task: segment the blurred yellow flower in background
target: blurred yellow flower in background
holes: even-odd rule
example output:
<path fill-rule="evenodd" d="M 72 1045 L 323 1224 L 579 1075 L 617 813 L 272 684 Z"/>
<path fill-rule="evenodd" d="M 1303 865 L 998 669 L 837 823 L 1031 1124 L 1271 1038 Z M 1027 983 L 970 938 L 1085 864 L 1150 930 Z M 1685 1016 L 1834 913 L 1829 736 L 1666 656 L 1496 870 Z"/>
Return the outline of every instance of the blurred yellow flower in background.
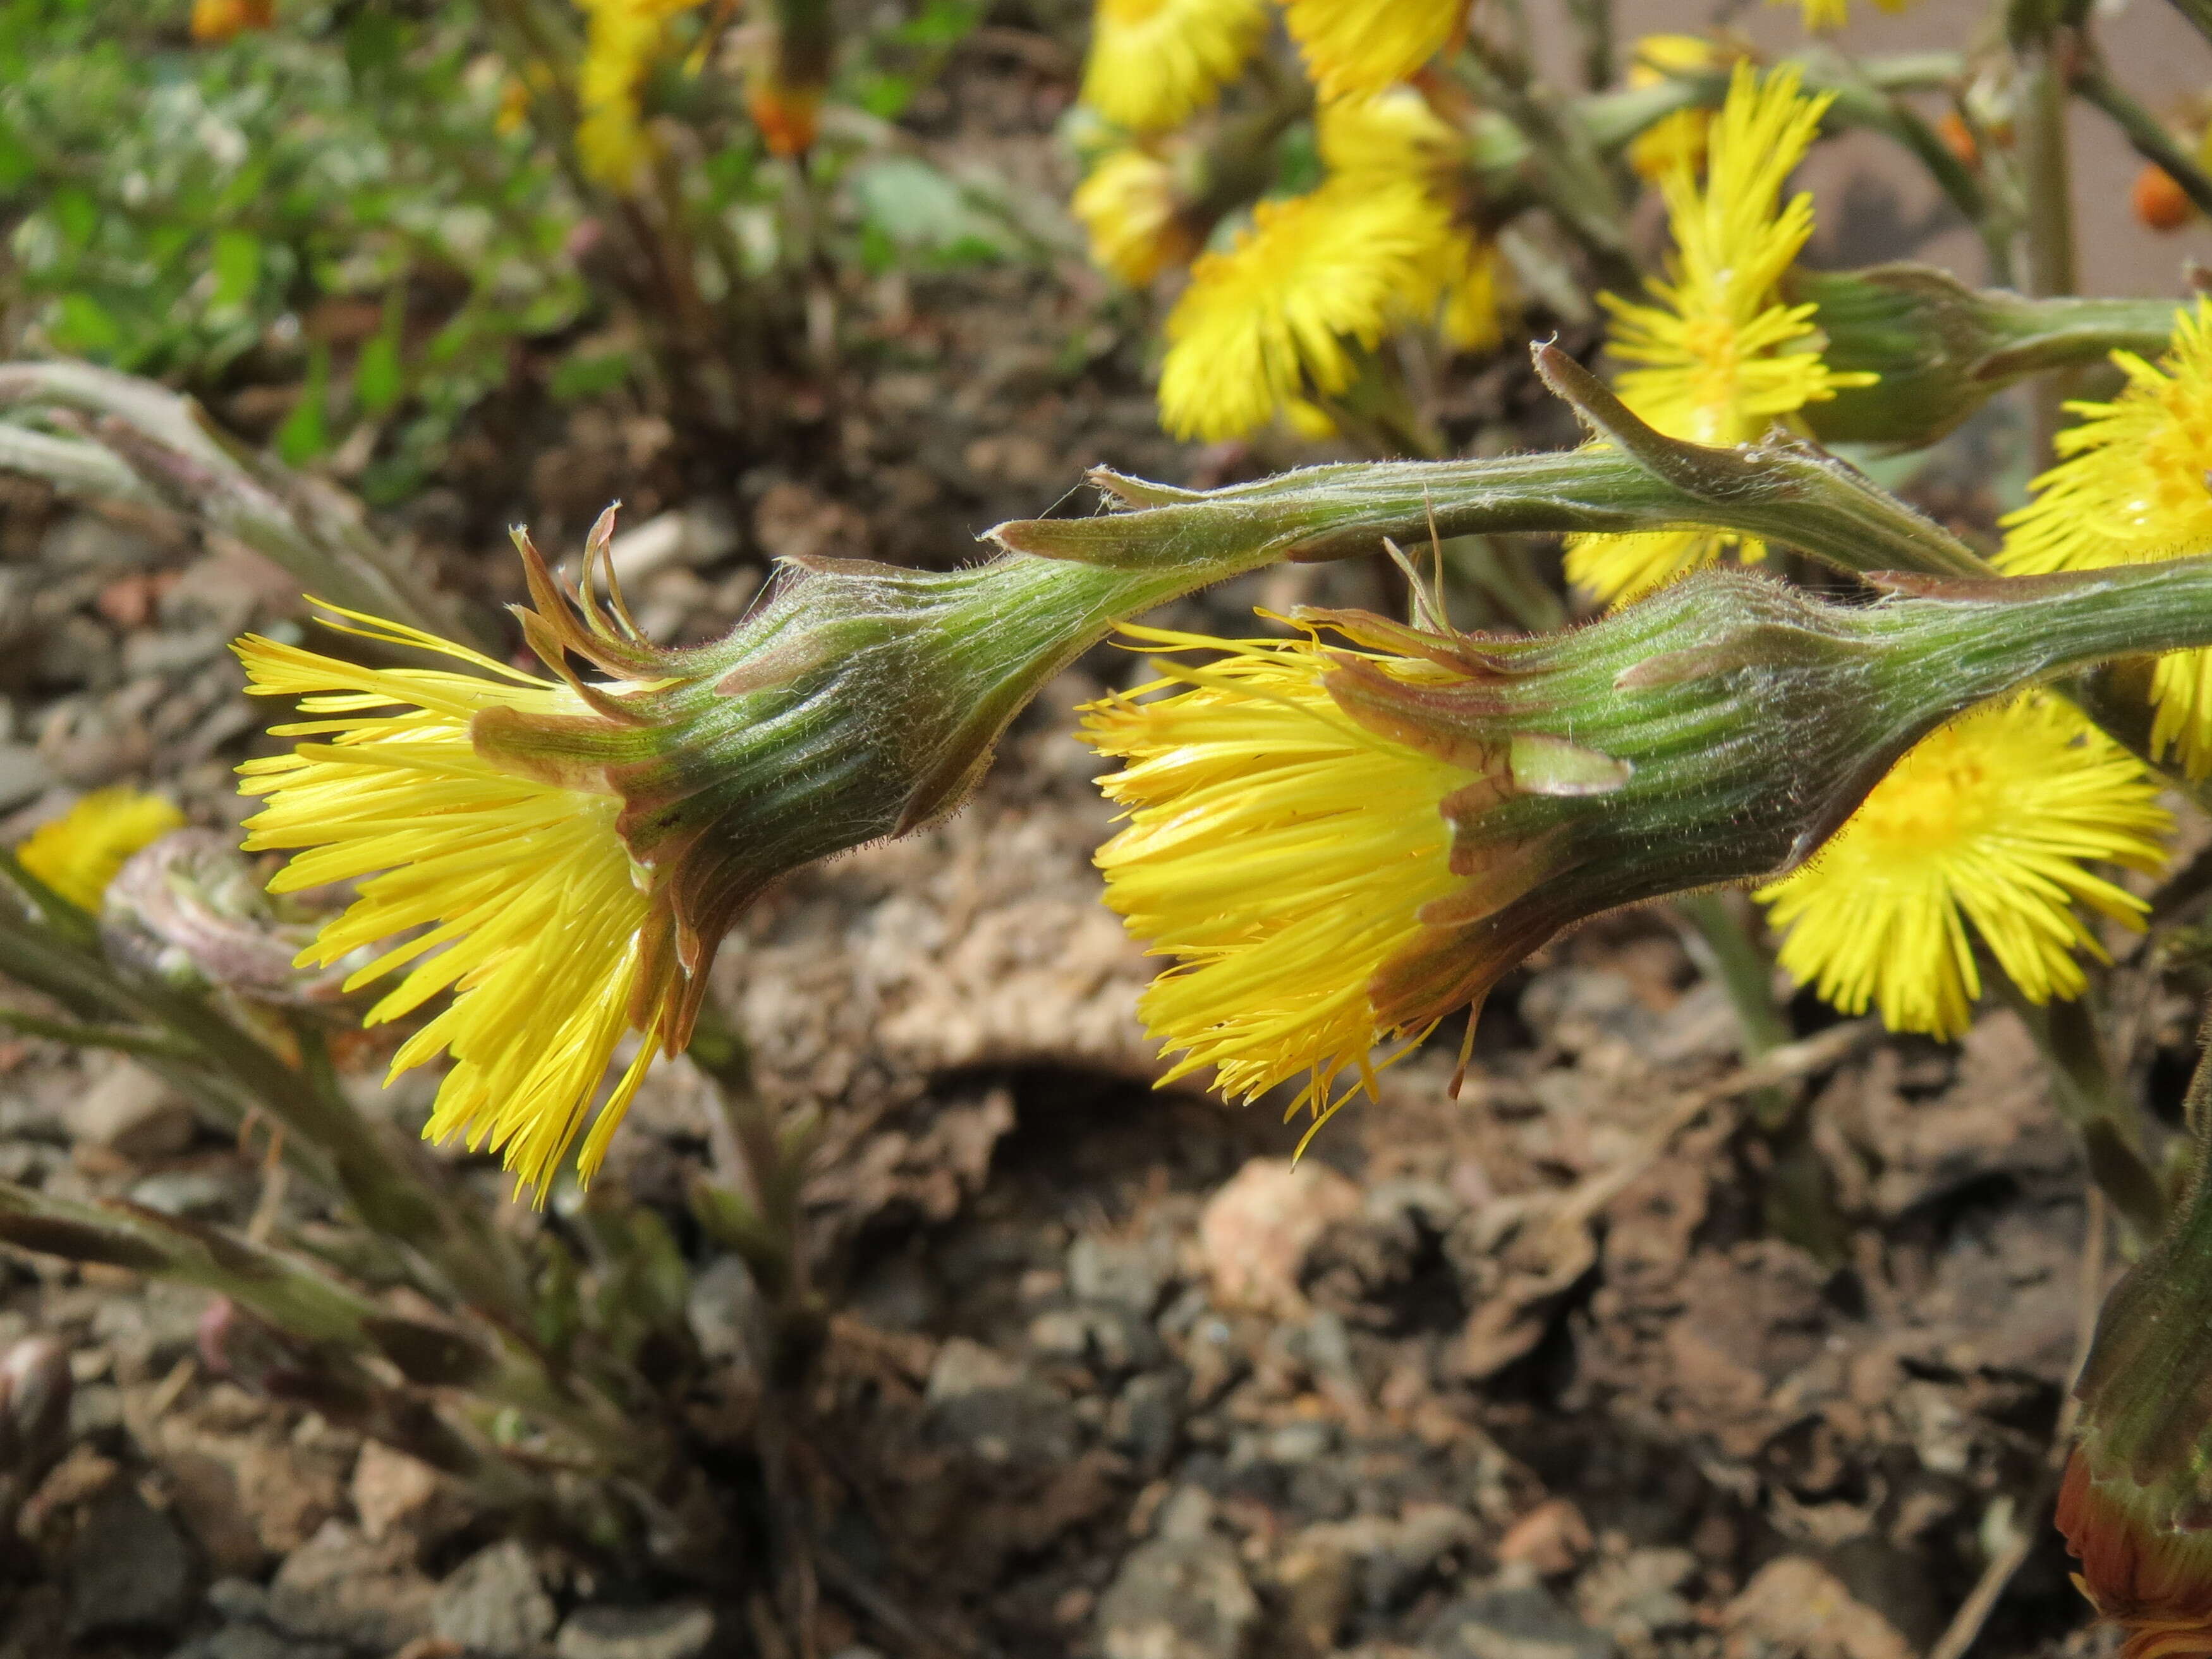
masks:
<path fill-rule="evenodd" d="M 1115 151 L 1099 161 L 1073 193 L 1070 209 L 1086 229 L 1092 260 L 1134 288 L 1147 285 L 1166 267 L 1187 264 L 1197 252 L 1197 240 L 1186 220 L 1172 164 L 1142 149 L 1126 149 Z"/>
<path fill-rule="evenodd" d="M 579 95 L 583 114 L 575 137 L 583 169 L 595 180 L 625 195 L 640 189 L 640 173 L 651 155 L 649 139 L 642 124 L 640 95 L 645 78 L 665 45 L 668 20 L 702 3 L 702 0 L 580 0 L 587 19 L 586 52 L 580 75 Z"/>
<path fill-rule="evenodd" d="M 1135 131 L 1148 131 L 1174 126 L 1213 100 L 1222 85 L 1241 70 L 1266 30 L 1269 15 L 1263 0 L 1097 0 L 1081 100 L 1112 122 Z"/>
<path fill-rule="evenodd" d="M 1285 0 L 1285 25 L 1304 55 L 1309 74 L 1323 101 L 1376 91 L 1410 77 L 1450 44 L 1464 22 L 1470 0 Z"/>
<path fill-rule="evenodd" d="M 174 804 L 163 797 L 119 786 L 92 791 L 75 804 L 63 817 L 39 827 L 15 851 L 22 867 L 63 896 L 87 911 L 99 912 L 104 891 L 129 858 L 159 838 L 183 826 L 185 819 Z"/>
<path fill-rule="evenodd" d="M 1259 203 L 1250 228 L 1238 233 L 1227 248 L 1201 255 L 1165 327 L 1169 343 L 1158 392 L 1163 422 L 1175 436 L 1216 441 L 1247 434 L 1312 393 L 1332 396 L 1351 386 L 1358 365 L 1348 342 L 1372 349 L 1394 317 L 1424 312 L 1436 304 L 1441 264 L 1455 232 L 1445 210 L 1413 181 L 1343 178 L 1299 198 Z"/>
<path fill-rule="evenodd" d="M 1673 111 L 1646 129 L 1630 143 L 1627 153 L 1632 167 L 1644 179 L 1658 181 L 1677 169 L 1698 170 L 1705 162 L 1707 136 L 1713 112 L 1702 107 Z M 1644 36 L 1635 43 L 1626 81 L 1632 88 L 1663 85 L 1671 78 L 1668 71 L 1691 71 L 1712 69 L 1726 60 L 1721 49 L 1706 38 L 1676 33 Z"/>

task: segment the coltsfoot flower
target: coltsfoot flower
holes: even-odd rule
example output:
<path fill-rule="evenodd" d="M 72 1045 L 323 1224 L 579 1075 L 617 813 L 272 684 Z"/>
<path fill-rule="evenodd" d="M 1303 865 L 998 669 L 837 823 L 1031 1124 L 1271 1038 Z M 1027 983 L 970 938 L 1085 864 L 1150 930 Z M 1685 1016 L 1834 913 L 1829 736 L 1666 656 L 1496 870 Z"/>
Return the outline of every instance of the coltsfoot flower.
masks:
<path fill-rule="evenodd" d="M 2154 364 L 2130 351 L 2112 354 L 2128 383 L 2109 403 L 2076 402 L 2066 406 L 2084 419 L 2057 434 L 2058 464 L 2033 482 L 2034 499 L 2002 520 L 2007 535 L 1996 561 L 2001 569 L 2021 574 L 2183 557 L 2212 545 L 2212 493 L 2205 483 L 2212 462 L 2212 303 L 2201 300 L 2194 311 L 2176 313 L 2171 349 Z M 2192 780 L 2212 775 L 2212 652 L 2193 651 L 2161 656 L 2154 670 L 2154 750 L 2174 755 Z"/>
<path fill-rule="evenodd" d="M 1455 1011 L 1474 1006 L 1525 955 L 1580 918 L 1667 894 L 1789 871 L 1844 822 L 1902 752 L 1979 698 L 2058 666 L 2057 610 L 2036 614 L 1991 584 L 1871 608 L 1829 605 L 1756 575 L 1709 570 L 1579 630 L 1528 639 L 1463 634 L 1430 620 L 1416 628 L 1358 611 L 1297 611 L 1301 638 L 1234 641 L 1133 629 L 1145 647 L 1207 659 L 1086 709 L 1082 738 L 1123 765 L 1101 782 L 1128 822 L 1098 854 L 1109 903 L 1170 964 L 1145 994 L 1140 1011 L 1180 1076 L 1212 1066 L 1222 1092 L 1242 1100 L 1297 1082 L 1294 1104 L 1323 1118 L 1349 1097 L 1338 1077 L 1372 1083 L 1371 1048 L 1394 1036 L 1414 1042 Z M 2135 857 L 2163 819 L 2136 772 L 2129 788 L 2081 789 L 2079 855 Z M 2112 615 L 2109 597 L 2083 588 L 2027 589 L 2075 617 Z M 2033 842 L 2019 856 L 2039 894 L 2058 881 Z M 1996 921 L 2000 936 L 2055 926 L 2040 914 Z M 2046 770 L 2068 763 L 2047 744 L 2035 752 Z M 2103 895 L 2070 875 L 2068 895 Z M 2021 787 L 2063 791 L 2041 775 Z"/>
<path fill-rule="evenodd" d="M 1322 100 L 1370 93 L 1408 78 L 1449 46 L 1465 21 L 1470 0 L 1285 0 L 1285 26 L 1304 52 L 1310 75 Z"/>
<path fill-rule="evenodd" d="M 700 4 L 702 0 L 581 0 L 587 20 L 586 51 L 578 81 L 582 117 L 575 139 L 583 169 L 598 182 L 626 195 L 639 189 L 641 171 L 651 155 L 650 140 L 641 120 L 641 88 L 665 39 L 669 20 Z"/>
<path fill-rule="evenodd" d="M 1722 108 L 1709 128 L 1704 187 L 1686 161 L 1660 179 L 1676 249 L 1667 279 L 1650 281 L 1649 303 L 1600 296 L 1613 317 L 1607 350 L 1625 364 L 1615 389 L 1635 414 L 1665 435 L 1710 445 L 1733 446 L 1756 439 L 1842 387 L 1870 384 L 1871 374 L 1832 372 L 1823 361 L 1813 303 L 1785 304 L 1778 288 L 1814 228 L 1811 194 L 1780 199 L 1790 175 L 1810 147 L 1832 94 L 1803 95 L 1797 69 L 1785 64 L 1762 77 L 1740 62 Z M 1688 530 L 1571 538 L 1566 567 L 1570 579 L 1611 603 L 1632 599 L 1731 551 L 1747 562 L 1764 557 L 1763 544 L 1732 533 Z"/>
<path fill-rule="evenodd" d="M 1831 32 L 1844 27 L 1850 18 L 1850 0 L 1795 0 L 1800 6 L 1804 26 L 1808 29 L 1819 33 Z M 1875 0 L 1880 9 L 1894 14 L 1908 9 L 1917 0 Z M 1769 0 L 1770 4 L 1790 4 L 1793 0 Z"/>
<path fill-rule="evenodd" d="M 396 1052 L 393 1076 L 446 1052 L 453 1058 L 425 1135 L 499 1150 L 520 1185 L 544 1188 L 582 1129 L 617 1045 L 635 1029 L 642 1042 L 599 1112 L 580 1164 L 588 1178 L 660 1047 L 676 1035 L 678 1000 L 671 915 L 654 902 L 656 882 L 632 859 L 617 827 L 624 802 L 612 790 L 552 784 L 485 755 L 475 741 L 477 718 L 496 709 L 552 720 L 587 720 L 596 713 L 579 688 L 515 670 L 431 635 L 351 611 L 335 611 L 331 625 L 379 642 L 440 653 L 471 672 L 368 668 L 252 635 L 237 645 L 252 695 L 295 697 L 307 720 L 270 728 L 276 736 L 309 738 L 288 753 L 243 763 L 241 791 L 266 803 L 246 823 L 248 851 L 283 850 L 295 854 L 270 885 L 277 893 L 357 881 L 359 897 L 298 957 L 299 967 L 325 967 L 364 947 L 382 947 L 345 980 L 346 991 L 397 977 L 365 1018 L 374 1024 L 410 1014 L 445 992 L 452 1000 Z"/>
<path fill-rule="evenodd" d="M 1285 410 L 1344 392 L 1358 372 L 1353 344 L 1372 349 L 1395 318 L 1426 313 L 1437 304 L 1443 263 L 1455 234 L 1447 210 L 1414 179 L 1344 177 L 1299 198 L 1257 204 L 1251 228 L 1239 233 L 1228 248 L 1202 255 L 1165 327 L 1169 343 L 1158 396 L 1164 423 L 1177 437 L 1217 441 L 1250 433 Z"/>
<path fill-rule="evenodd" d="M 1889 1028 L 1954 1038 L 1966 1030 L 1982 985 L 1974 946 L 1978 939 L 2031 1003 L 2078 996 L 2086 984 L 2079 954 L 2106 959 L 2096 934 L 2077 907 L 2137 927 L 2147 906 L 2090 867 L 2104 861 L 2148 872 L 2163 867 L 2172 817 L 2158 802 L 2159 787 L 2142 765 L 2068 705 L 2041 693 L 1975 711 L 1926 738 L 1875 788 L 1843 830 L 1802 870 L 1758 893 L 1775 926 L 1785 931 L 1780 964 L 1844 1012 L 1857 1016 L 1874 1006 Z"/>
<path fill-rule="evenodd" d="M 163 796 L 119 786 L 90 791 L 58 818 L 40 826 L 15 849 L 21 866 L 58 894 L 85 910 L 98 913 L 106 890 L 129 858 L 158 839 L 181 827 L 185 821 L 177 805 Z"/>
<path fill-rule="evenodd" d="M 1098 0 L 1081 94 L 1083 101 L 1115 124 L 1137 131 L 1155 131 L 1175 126 L 1213 100 L 1223 84 L 1241 71 L 1268 25 L 1265 0 Z"/>
<path fill-rule="evenodd" d="M 1086 230 L 1093 261 L 1133 287 L 1144 287 L 1170 266 L 1187 264 L 1197 252 L 1197 239 L 1187 217 L 1172 163 L 1141 149 L 1115 149 L 1099 161 L 1073 193 L 1070 208 Z"/>

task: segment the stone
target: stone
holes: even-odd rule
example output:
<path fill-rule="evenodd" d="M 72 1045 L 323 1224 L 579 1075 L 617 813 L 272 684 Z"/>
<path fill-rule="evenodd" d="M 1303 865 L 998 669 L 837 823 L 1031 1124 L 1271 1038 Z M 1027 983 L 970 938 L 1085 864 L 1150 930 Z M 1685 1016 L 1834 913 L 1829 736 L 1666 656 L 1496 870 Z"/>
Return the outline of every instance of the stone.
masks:
<path fill-rule="evenodd" d="M 1723 1653 L 1727 1659 L 1911 1659 L 1915 1648 L 1881 1613 L 1854 1597 L 1841 1579 L 1810 1558 L 1781 1557 L 1761 1568 L 1723 1612 Z"/>
<path fill-rule="evenodd" d="M 713 1609 L 702 1602 L 685 1601 L 642 1607 L 596 1607 L 580 1608 L 561 1626 L 555 1645 L 557 1659 L 696 1659 L 714 1641 L 716 1620 Z"/>
<path fill-rule="evenodd" d="M 164 1214 L 195 1219 L 222 1221 L 237 1218 L 252 1202 L 251 1182 L 232 1171 L 169 1170 L 153 1174 L 133 1184 L 128 1194 L 131 1201 Z"/>
<path fill-rule="evenodd" d="M 430 1607 L 433 1635 L 458 1644 L 469 1652 L 501 1659 L 536 1654 L 553 1635 L 558 1620 L 555 1604 L 544 1589 L 528 1549 L 518 1540 L 508 1540 L 492 1545 L 471 1558 L 440 1585 Z"/>
<path fill-rule="evenodd" d="M 1362 1199 L 1354 1183 L 1316 1160 L 1255 1158 L 1248 1162 L 1207 1203 L 1199 1222 L 1199 1244 L 1217 1306 L 1301 1318 L 1307 1310 L 1298 1280 L 1308 1253 L 1330 1224 L 1358 1214 Z"/>
<path fill-rule="evenodd" d="M 228 1624 L 173 1650 L 168 1659 L 349 1659 L 349 1650 L 341 1644 L 298 1641 L 258 1623 L 240 1622 Z"/>
<path fill-rule="evenodd" d="M 1162 1535 L 1131 1551 L 1097 1605 L 1094 1630 L 1105 1659 L 1242 1659 L 1259 1621 L 1261 1608 L 1233 1546 L 1216 1534 Z"/>
<path fill-rule="evenodd" d="M 1105 1423 L 1108 1442 L 1148 1471 L 1163 1466 L 1174 1450 L 1180 1434 L 1188 1395 L 1188 1375 L 1180 1366 L 1142 1373 L 1130 1379 L 1111 1406 Z"/>
<path fill-rule="evenodd" d="M 1068 1250 L 1066 1267 L 1069 1289 L 1077 1297 L 1123 1310 L 1140 1318 L 1149 1318 L 1158 1305 L 1166 1277 L 1159 1251 L 1148 1240 L 1109 1239 L 1085 1233 L 1077 1237 Z"/>
<path fill-rule="evenodd" d="M 1074 1459 L 1081 1447 L 1079 1426 L 1066 1395 L 996 1351 L 963 1338 L 952 1338 L 940 1346 L 930 1374 L 925 1396 L 930 1432 L 937 1440 L 963 1445 L 984 1462 L 1026 1467 L 1060 1466 Z"/>
<path fill-rule="evenodd" d="M 1687 1629 L 1697 1625 L 1696 1610 L 1680 1591 L 1699 1571 L 1696 1555 L 1681 1547 L 1648 1547 L 1633 1549 L 1616 1559 L 1601 1561 L 1583 1575 L 1576 1588 L 1579 1611 L 1586 1621 L 1608 1631 L 1618 1643 L 1634 1648 L 1649 1648 L 1662 1633 Z"/>
<path fill-rule="evenodd" d="M 15 742 L 0 743 L 0 811 L 9 810 L 43 793 L 56 782 L 55 775 L 34 746 Z"/>
<path fill-rule="evenodd" d="M 295 1638 L 336 1642 L 390 1652 L 430 1634 L 429 1608 L 434 1591 L 432 1583 L 413 1568 L 408 1552 L 391 1540 L 372 1542 L 343 1522 L 333 1519 L 283 1561 L 270 1586 L 269 1618 L 273 1626 Z"/>
<path fill-rule="evenodd" d="M 186 1541 L 169 1516 L 150 1506 L 132 1485 L 112 1484 L 93 1502 L 76 1537 L 70 1570 L 70 1625 L 77 1635 L 171 1628 L 183 1623 L 191 1607 L 193 1568 Z"/>
<path fill-rule="evenodd" d="M 355 1455 L 352 1437 L 312 1419 L 299 1431 L 282 1437 L 271 1435 L 272 1414 L 268 1406 L 230 1382 L 219 1382 L 187 1409 L 166 1414 L 151 1430 L 149 1449 L 169 1475 L 179 1516 L 217 1572 L 251 1577 L 304 1543 L 343 1508 L 347 1473 Z"/>
<path fill-rule="evenodd" d="M 1577 1507 L 1569 1498 L 1548 1498 L 1514 1522 L 1498 1544 L 1497 1553 L 1501 1562 L 1523 1564 L 1542 1577 L 1553 1577 L 1573 1571 L 1589 1553 L 1593 1541 L 1589 1526 Z"/>
<path fill-rule="evenodd" d="M 137 531 L 90 513 L 78 512 L 56 521 L 43 535 L 38 553 L 42 562 L 63 570 L 118 569 L 141 568 L 157 562 L 161 550 L 149 538 Z"/>
<path fill-rule="evenodd" d="M 157 1075 L 131 1060 L 115 1058 L 102 1070 L 78 1103 L 71 1120 L 76 1138 L 113 1152 L 135 1163 L 179 1153 L 190 1143 L 197 1125 L 191 1105 Z"/>
<path fill-rule="evenodd" d="M 456 1482 L 422 1461 L 371 1439 L 362 1445 L 347 1492 L 364 1536 L 373 1541 L 401 1535 L 421 1549 L 468 1523 L 472 1510 Z"/>
<path fill-rule="evenodd" d="M 1508 1571 L 1490 1585 L 1448 1605 L 1435 1616 L 1424 1634 L 1420 1651 L 1437 1659 L 1612 1659 L 1617 1650 L 1610 1637 L 1582 1623 L 1558 1602 L 1541 1584 Z"/>

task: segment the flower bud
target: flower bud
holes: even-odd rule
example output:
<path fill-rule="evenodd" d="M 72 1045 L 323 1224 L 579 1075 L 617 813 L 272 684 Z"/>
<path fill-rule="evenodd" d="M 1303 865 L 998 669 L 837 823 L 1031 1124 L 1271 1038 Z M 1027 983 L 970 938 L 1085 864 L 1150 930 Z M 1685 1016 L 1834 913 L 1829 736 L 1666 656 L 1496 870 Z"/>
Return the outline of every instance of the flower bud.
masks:
<path fill-rule="evenodd" d="M 331 1000 L 352 963 L 319 972 L 305 972 L 293 964 L 316 932 L 313 923 L 283 920 L 228 835 L 209 830 L 185 829 L 167 834 L 131 857 L 106 888 L 100 912 L 101 940 L 112 957 L 135 963 L 173 984 L 195 988 L 215 987 L 257 1001 L 301 1003 Z"/>
<path fill-rule="evenodd" d="M 2100 1613 L 2126 1631 L 2125 1659 L 2199 1659 L 2212 1653 L 2212 1330 L 2203 1313 L 2212 1290 L 2212 1189 L 2204 1180 L 2203 1067 L 2190 1102 L 2199 1144 L 2194 1188 L 2173 1213 L 2162 1237 L 2119 1281 L 2107 1298 L 2075 1391 L 2081 1407 L 2077 1443 L 2065 1472 L 2055 1520 L 2081 1568 L 2075 1581 Z"/>
<path fill-rule="evenodd" d="M 1870 383 L 1844 386 L 1828 401 L 1808 405 L 1802 412 L 1808 428 L 1822 443 L 1859 442 L 1914 447 L 1935 442 L 2009 385 L 2047 370 L 2099 361 L 2116 348 L 2154 355 L 2166 348 L 2175 308 L 2170 301 L 2024 298 L 2006 290 L 1971 290 L 1943 270 L 1899 263 L 1833 273 L 1793 269 L 1783 284 L 1792 303 L 1814 303 L 1826 339 L 1826 361 L 1838 372 L 1869 372 L 1879 377 Z"/>

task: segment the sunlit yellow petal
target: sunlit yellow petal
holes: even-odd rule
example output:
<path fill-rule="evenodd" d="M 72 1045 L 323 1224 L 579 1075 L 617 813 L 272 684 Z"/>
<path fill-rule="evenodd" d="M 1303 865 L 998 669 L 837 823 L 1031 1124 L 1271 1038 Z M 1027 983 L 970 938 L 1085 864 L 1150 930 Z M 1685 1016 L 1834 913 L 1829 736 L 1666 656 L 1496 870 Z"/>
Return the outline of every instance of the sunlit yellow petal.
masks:
<path fill-rule="evenodd" d="M 2113 355 L 2128 383 L 2111 403 L 2075 402 L 2068 407 L 2084 419 L 2058 435 L 2059 464 L 2034 481 L 2033 501 L 2002 520 L 2007 537 L 1996 562 L 2009 574 L 2034 574 L 2199 555 L 2212 542 L 2212 305 L 2202 299 L 2193 312 L 2178 312 L 2172 346 L 2154 366 L 2128 352 Z M 2151 739 L 2156 752 L 2175 754 L 2191 779 L 2212 775 L 2212 651 L 2172 653 L 2157 661 L 2153 687 L 2157 710 Z"/>
<path fill-rule="evenodd" d="M 2087 866 L 2102 861 L 2148 872 L 2162 866 L 2172 817 L 2157 804 L 2158 787 L 2142 766 L 2069 706 L 2043 693 L 1971 712 L 1917 744 L 1805 867 L 1758 893 L 1776 927 L 1788 930 L 1779 954 L 1783 967 L 1844 1012 L 1858 1015 L 1873 1005 L 1890 1028 L 1954 1037 L 1966 1030 L 1981 987 L 1973 946 L 1977 939 L 2032 1003 L 2079 995 L 2086 981 L 2076 953 L 2103 954 L 2081 907 L 2137 926 L 2145 904 Z"/>
<path fill-rule="evenodd" d="M 42 825 L 15 849 L 17 857 L 29 872 L 82 908 L 98 912 L 106 890 L 128 858 L 161 836 L 184 825 L 185 818 L 175 805 L 167 799 L 122 786 L 89 792 L 59 818 Z"/>

